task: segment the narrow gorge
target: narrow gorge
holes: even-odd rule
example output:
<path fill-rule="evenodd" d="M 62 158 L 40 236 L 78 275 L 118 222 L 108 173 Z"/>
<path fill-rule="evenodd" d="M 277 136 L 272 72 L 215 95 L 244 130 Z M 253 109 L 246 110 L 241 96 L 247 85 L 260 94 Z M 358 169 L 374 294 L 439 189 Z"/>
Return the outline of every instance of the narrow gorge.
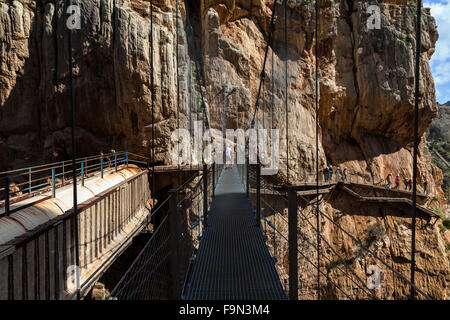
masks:
<path fill-rule="evenodd" d="M 207 100 L 211 127 L 222 130 L 223 86 L 238 88 L 228 99 L 226 128 L 247 128 L 251 126 L 274 0 L 180 0 L 178 15 L 175 0 L 154 0 L 153 31 L 151 33 L 149 0 L 91 0 L 74 1 L 81 9 L 81 29 L 73 32 L 74 93 L 76 109 L 77 151 L 79 156 L 88 156 L 122 149 L 149 157 L 152 140 L 151 102 L 153 97 L 155 110 L 154 126 L 157 164 L 170 165 L 171 133 L 178 128 L 192 129 L 195 121 L 203 119 L 201 95 Z M 388 174 L 413 177 L 414 99 L 415 3 L 407 0 L 363 1 L 341 0 L 318 0 L 320 10 L 318 23 L 319 99 L 319 171 L 329 165 L 347 167 L 350 175 L 368 183 L 382 187 Z M 68 50 L 66 26 L 66 0 L 0 0 L 0 172 L 18 168 L 70 159 L 72 153 Z M 288 0 L 286 13 L 282 5 L 277 6 L 274 39 L 268 50 L 266 72 L 257 120 L 260 126 L 280 129 L 280 170 L 273 181 L 285 181 L 289 162 L 289 182 L 296 185 L 316 171 L 315 69 L 316 52 L 314 3 L 310 1 Z M 410 287 L 368 254 L 331 222 L 337 222 L 407 278 L 410 269 L 411 205 L 390 206 L 360 202 L 340 187 L 321 197 L 320 209 L 333 220 L 321 220 L 322 249 L 326 258 L 321 260 L 320 269 L 347 291 L 362 299 L 368 298 L 335 268 L 345 265 L 364 280 L 370 274 L 369 265 L 379 265 L 382 275 L 382 285 L 374 291 L 380 299 L 407 299 Z M 432 195 L 419 204 L 443 216 L 448 206 L 442 187 L 444 175 L 434 164 L 426 143 L 426 131 L 437 114 L 434 82 L 429 64 L 439 37 L 435 21 L 426 7 L 422 13 L 422 44 L 420 50 L 419 134 L 420 138 L 417 173 L 418 192 L 424 192 L 423 185 L 426 180 Z M 419 213 L 416 235 L 416 285 L 434 299 L 450 299 L 450 228 Z M 299 199 L 304 217 L 299 217 L 299 250 L 313 260 L 315 252 L 314 229 L 306 220 L 314 221 L 314 207 L 308 199 Z M 316 270 L 299 256 L 300 294 L 305 299 L 314 299 Z M 266 240 L 271 252 L 276 249 L 276 267 L 283 281 L 288 273 L 287 246 L 268 235 Z M 367 28 L 368 8 L 373 3 L 381 8 L 381 30 Z M 323 299 L 342 299 L 346 298 L 323 276 L 320 293 Z M 287 216 L 287 204 L 280 199 L 268 198 L 281 215 Z M 384 190 L 375 191 L 362 188 L 356 192 L 363 197 L 384 196 Z M 265 217 L 281 227 L 284 222 L 264 208 Z M 152 98 L 150 59 L 153 40 L 154 94 Z M 285 108 L 285 80 L 288 84 L 288 115 Z M 336 251 L 346 260 L 336 258 Z M 285 22 L 288 30 L 285 44 Z M 284 133 L 289 126 L 289 139 Z"/>

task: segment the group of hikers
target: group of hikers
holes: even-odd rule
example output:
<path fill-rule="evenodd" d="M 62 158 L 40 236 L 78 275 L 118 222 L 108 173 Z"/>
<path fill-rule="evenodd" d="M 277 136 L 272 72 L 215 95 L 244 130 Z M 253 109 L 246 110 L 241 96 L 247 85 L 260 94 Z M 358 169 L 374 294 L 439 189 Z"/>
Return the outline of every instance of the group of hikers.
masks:
<path fill-rule="evenodd" d="M 324 178 L 325 182 L 329 182 L 333 181 L 333 175 L 335 180 L 339 181 L 347 181 L 348 170 L 346 167 L 341 171 L 340 167 L 338 167 L 334 170 L 332 166 L 327 166 L 323 171 Z M 413 187 L 413 178 L 404 178 L 403 181 L 405 191 L 411 191 Z M 386 178 L 386 188 L 390 189 L 393 181 L 392 176 L 390 172 Z M 393 188 L 398 190 L 400 187 L 400 183 L 401 179 L 399 175 L 396 175 L 394 182 L 395 184 Z M 425 194 L 429 193 L 428 183 L 426 180 L 423 185 L 423 189 Z"/>
<path fill-rule="evenodd" d="M 331 182 L 333 179 L 333 173 L 338 181 L 339 180 L 346 181 L 347 179 L 347 175 L 348 171 L 347 167 L 344 168 L 342 172 L 341 171 L 341 170 L 338 166 L 334 171 L 332 166 L 328 166 L 323 170 L 324 178 L 325 182 Z"/>
<path fill-rule="evenodd" d="M 347 181 L 348 170 L 346 166 L 341 172 L 340 167 L 336 167 L 335 171 L 331 165 L 324 168 L 323 173 L 325 182 L 329 182 L 333 181 L 333 175 L 335 176 L 335 180 L 340 181 Z M 236 152 L 236 147 L 232 148 L 231 144 L 227 144 L 225 151 L 225 158 L 226 164 L 225 169 L 232 169 L 233 165 L 232 154 Z M 413 178 L 405 178 L 403 180 L 405 191 L 411 191 L 413 187 Z M 389 173 L 386 178 L 386 188 L 391 189 L 392 179 L 392 175 L 393 174 Z M 393 188 L 398 190 L 400 187 L 400 176 L 397 174 L 394 180 L 395 184 Z M 426 180 L 423 185 L 424 189 L 424 193 L 428 195 L 428 183 Z"/>
<path fill-rule="evenodd" d="M 413 179 L 411 178 L 405 178 L 403 180 L 405 191 L 412 191 L 413 185 Z M 386 188 L 390 189 L 391 188 L 392 180 L 392 175 L 393 174 L 389 173 L 386 178 Z M 395 184 L 396 185 L 392 188 L 398 190 L 400 186 L 400 176 L 397 174 L 394 180 Z M 426 193 L 427 195 L 429 191 L 428 188 L 428 183 L 429 182 L 425 181 L 423 187 L 425 195 Z"/>

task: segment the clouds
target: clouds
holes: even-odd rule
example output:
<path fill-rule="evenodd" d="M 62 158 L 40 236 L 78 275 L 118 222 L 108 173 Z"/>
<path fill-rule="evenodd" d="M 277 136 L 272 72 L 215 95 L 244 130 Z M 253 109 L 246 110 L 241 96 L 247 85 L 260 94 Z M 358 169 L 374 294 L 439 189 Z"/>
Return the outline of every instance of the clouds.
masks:
<path fill-rule="evenodd" d="M 431 15 L 435 18 L 439 34 L 439 39 L 436 45 L 436 51 L 432 57 L 430 64 L 432 73 L 435 81 L 437 99 L 440 103 L 444 103 L 450 100 L 450 0 L 425 0 L 423 6 L 431 8 Z"/>

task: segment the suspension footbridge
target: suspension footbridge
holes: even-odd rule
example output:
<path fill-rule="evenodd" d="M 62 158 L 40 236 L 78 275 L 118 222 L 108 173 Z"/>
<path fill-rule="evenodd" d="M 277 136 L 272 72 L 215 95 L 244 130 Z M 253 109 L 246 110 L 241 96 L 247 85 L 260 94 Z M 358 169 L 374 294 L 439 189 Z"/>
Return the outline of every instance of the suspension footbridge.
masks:
<path fill-rule="evenodd" d="M 220 164 L 157 166 L 155 158 L 154 94 L 152 94 L 152 144 L 148 157 L 123 151 L 76 159 L 74 125 L 72 130 L 73 160 L 1 172 L 0 203 L 0 299 L 20 300 L 35 299 L 84 299 L 95 284 L 132 244 L 139 234 L 146 232 L 149 238 L 111 288 L 106 298 L 114 300 L 163 299 L 299 299 L 303 283 L 299 274 L 299 260 L 311 268 L 315 284 L 310 286 L 319 300 L 324 289 L 323 282 L 347 299 L 379 299 L 378 295 L 352 267 L 349 262 L 324 235 L 321 225 L 326 221 L 387 271 L 411 290 L 411 298 L 432 299 L 415 283 L 415 242 L 416 218 L 429 222 L 440 217 L 422 205 L 429 197 L 416 191 L 417 152 L 417 124 L 415 132 L 413 193 L 385 189 L 354 173 L 346 181 L 322 179 L 319 170 L 319 156 L 318 109 L 319 105 L 318 36 L 318 3 L 315 7 L 315 47 L 316 51 L 315 104 L 316 141 L 315 172 L 309 172 L 304 180 L 294 185 L 290 179 L 293 168 L 289 166 L 288 89 L 288 64 L 285 58 L 286 164 L 286 182 L 278 186 L 261 175 L 262 166 L 258 157 L 256 163 L 249 163 L 250 150 L 247 142 L 245 148 L 246 163 L 227 170 Z M 411 209 L 412 238 L 411 243 L 411 276 L 397 270 L 363 240 L 344 228 L 319 205 L 323 198 L 339 189 L 360 203 L 375 203 L 381 206 Z M 269 48 L 274 43 L 278 1 L 274 1 L 255 105 L 248 112 L 252 130 L 260 122 L 260 99 L 264 89 Z M 206 86 L 201 67 L 201 58 L 197 58 L 196 72 L 205 129 L 211 129 L 210 117 L 203 91 Z M 287 1 L 284 1 L 284 46 L 287 54 Z M 346 286 L 334 279 L 328 272 L 331 267 L 344 277 Z M 177 72 L 178 76 L 178 0 L 176 6 Z M 69 30 L 70 72 L 72 88 L 72 63 L 71 30 Z M 177 122 L 179 122 L 180 88 L 177 80 Z M 151 54 L 151 87 L 153 92 L 153 50 Z M 150 10 L 151 38 L 153 42 L 153 14 Z M 416 77 L 416 118 L 417 122 L 418 81 Z M 312 207 L 313 216 L 306 214 L 306 207 Z M 305 227 L 314 234 L 308 237 L 303 231 Z M 301 250 L 300 241 L 308 246 L 309 250 Z M 367 188 L 374 195 L 360 194 Z M 338 260 L 330 260 L 331 252 Z M 71 104 L 74 118 L 73 94 Z M 221 115 L 226 118 L 225 106 Z M 275 197 L 284 204 L 274 202 Z"/>

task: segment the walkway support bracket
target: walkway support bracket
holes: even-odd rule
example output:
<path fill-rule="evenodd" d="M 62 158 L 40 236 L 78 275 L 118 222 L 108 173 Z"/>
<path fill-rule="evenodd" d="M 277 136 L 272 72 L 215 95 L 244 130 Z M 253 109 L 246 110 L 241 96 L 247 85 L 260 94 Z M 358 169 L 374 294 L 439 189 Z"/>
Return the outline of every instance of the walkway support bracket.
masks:
<path fill-rule="evenodd" d="M 297 214 L 297 196 L 296 192 L 293 188 L 289 188 L 288 195 L 288 239 L 289 269 L 289 300 L 298 300 L 298 248 L 297 225 L 298 221 Z"/>
<path fill-rule="evenodd" d="M 208 207 L 208 169 L 206 164 L 204 164 L 203 167 L 203 220 L 204 228 L 206 228 L 208 224 L 207 225 Z"/>
<path fill-rule="evenodd" d="M 169 237 L 169 245 L 171 253 L 169 259 L 169 270 L 170 274 L 169 281 L 169 288 L 168 292 L 169 300 L 179 300 L 181 296 L 181 286 L 179 268 L 180 265 L 179 260 L 179 253 L 178 238 L 180 234 L 179 217 L 177 208 L 178 202 L 178 190 L 170 190 L 169 192 L 171 196 L 169 203 L 169 211 L 168 215 L 169 229 L 170 236 Z"/>

